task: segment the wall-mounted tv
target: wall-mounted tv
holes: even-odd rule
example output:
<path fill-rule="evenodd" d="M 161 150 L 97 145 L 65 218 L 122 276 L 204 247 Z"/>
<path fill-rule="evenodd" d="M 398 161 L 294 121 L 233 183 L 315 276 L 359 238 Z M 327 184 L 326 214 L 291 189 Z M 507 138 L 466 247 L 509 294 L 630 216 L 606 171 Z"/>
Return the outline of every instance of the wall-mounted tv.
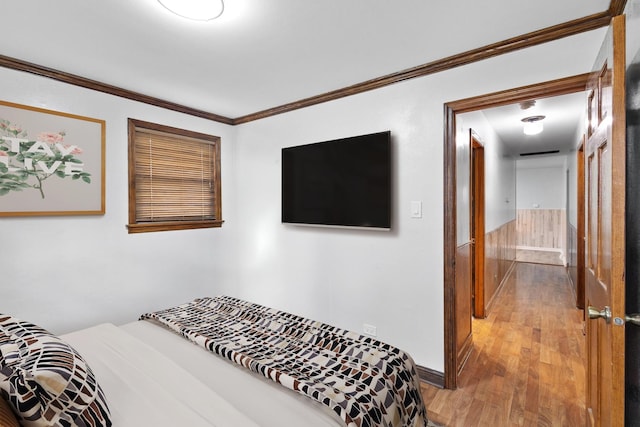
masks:
<path fill-rule="evenodd" d="M 282 222 L 286 223 L 325 226 L 362 227 L 380 229 L 391 229 L 391 139 L 389 131 L 291 147 L 282 148 Z"/>

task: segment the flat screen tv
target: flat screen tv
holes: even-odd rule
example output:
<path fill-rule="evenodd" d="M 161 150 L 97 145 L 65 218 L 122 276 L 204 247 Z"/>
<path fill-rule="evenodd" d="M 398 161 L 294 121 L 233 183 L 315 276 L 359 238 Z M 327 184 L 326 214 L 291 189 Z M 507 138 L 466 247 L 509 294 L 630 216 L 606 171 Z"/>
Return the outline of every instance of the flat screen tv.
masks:
<path fill-rule="evenodd" d="M 379 229 L 391 229 L 391 146 L 390 131 L 376 133 L 285 148 L 282 149 L 282 222 L 286 223 L 325 226 L 359 227 Z"/>

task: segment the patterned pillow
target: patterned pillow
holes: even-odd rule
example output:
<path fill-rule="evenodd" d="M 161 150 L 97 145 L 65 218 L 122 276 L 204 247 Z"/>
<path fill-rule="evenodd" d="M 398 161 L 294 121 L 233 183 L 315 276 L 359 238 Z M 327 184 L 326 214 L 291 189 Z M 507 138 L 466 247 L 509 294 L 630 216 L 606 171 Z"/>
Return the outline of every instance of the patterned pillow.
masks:
<path fill-rule="evenodd" d="M 111 426 L 110 415 L 104 395 L 90 367 L 72 347 L 56 336 L 33 324 L 19 320 L 10 316 L 0 314 L 0 396 L 5 396 L 17 414 L 22 425 L 30 427 L 53 426 L 104 427 Z"/>

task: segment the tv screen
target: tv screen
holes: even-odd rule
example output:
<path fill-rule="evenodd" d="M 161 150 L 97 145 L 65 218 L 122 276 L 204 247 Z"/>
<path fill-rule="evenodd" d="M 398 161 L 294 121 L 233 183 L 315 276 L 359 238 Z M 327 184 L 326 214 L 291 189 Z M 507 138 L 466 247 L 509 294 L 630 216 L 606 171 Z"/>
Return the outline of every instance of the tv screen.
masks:
<path fill-rule="evenodd" d="M 282 222 L 297 224 L 391 229 L 391 150 L 390 131 L 377 133 L 285 148 L 282 149 Z"/>

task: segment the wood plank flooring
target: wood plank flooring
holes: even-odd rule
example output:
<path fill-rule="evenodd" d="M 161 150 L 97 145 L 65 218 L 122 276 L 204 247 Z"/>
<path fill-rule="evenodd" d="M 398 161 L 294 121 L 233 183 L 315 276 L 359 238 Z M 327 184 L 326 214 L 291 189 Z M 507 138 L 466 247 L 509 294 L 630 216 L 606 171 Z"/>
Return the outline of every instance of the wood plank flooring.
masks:
<path fill-rule="evenodd" d="M 582 426 L 586 425 L 585 410 L 585 339 L 583 333 L 582 311 L 575 308 L 575 301 L 564 267 L 529 263 L 517 263 L 494 304 L 487 319 L 473 319 L 474 350 L 461 374 L 457 390 L 444 390 L 425 384 L 421 386 L 430 420 L 449 426 L 492 426 Z"/>

